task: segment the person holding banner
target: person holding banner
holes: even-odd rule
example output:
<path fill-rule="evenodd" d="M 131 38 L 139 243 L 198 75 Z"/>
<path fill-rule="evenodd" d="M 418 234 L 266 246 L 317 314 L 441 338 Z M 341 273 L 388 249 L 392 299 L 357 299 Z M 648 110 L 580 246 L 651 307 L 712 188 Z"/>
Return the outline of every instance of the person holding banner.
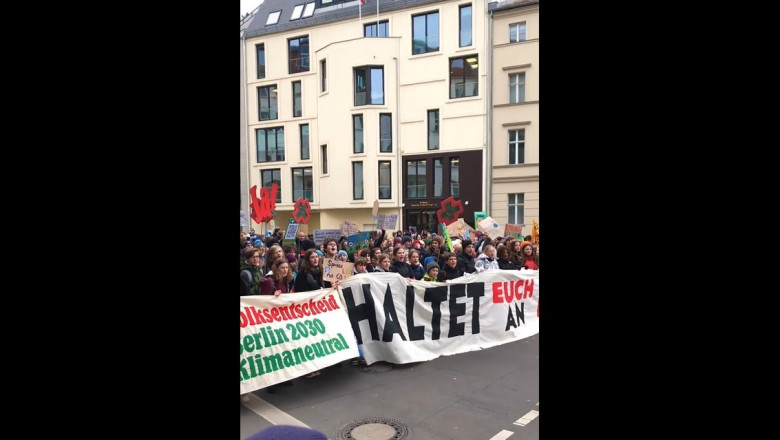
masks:
<path fill-rule="evenodd" d="M 398 246 L 393 251 L 393 256 L 394 260 L 389 268 L 389 272 L 395 272 L 405 278 L 409 281 L 414 280 L 414 274 L 410 266 L 406 261 L 407 249 L 403 246 Z"/>
<path fill-rule="evenodd" d="M 278 296 L 283 293 L 287 293 L 291 291 L 293 277 L 290 270 L 290 266 L 286 258 L 279 258 L 272 263 L 271 268 L 271 274 L 265 276 L 261 282 L 259 288 L 259 295 L 271 295 Z"/>
<path fill-rule="evenodd" d="M 518 269 L 510 258 L 509 249 L 507 246 L 502 245 L 498 247 L 497 252 L 498 257 L 497 260 L 499 269 L 506 270 L 516 270 Z"/>
<path fill-rule="evenodd" d="M 446 255 L 445 259 L 446 263 L 439 271 L 437 278 L 437 281 L 442 282 L 453 279 L 458 278 L 464 275 L 464 272 L 459 268 L 458 261 L 458 255 L 454 252 L 453 252 Z"/>
<path fill-rule="evenodd" d="M 419 251 L 415 249 L 411 249 L 408 254 L 409 265 L 415 280 L 421 280 L 426 272 L 425 268 L 421 263 L 421 256 Z"/>
<path fill-rule="evenodd" d="M 316 249 L 312 248 L 307 250 L 301 263 L 294 287 L 294 292 L 301 292 L 317 290 L 325 287 L 324 285 L 322 269 L 320 265 L 320 257 Z"/>

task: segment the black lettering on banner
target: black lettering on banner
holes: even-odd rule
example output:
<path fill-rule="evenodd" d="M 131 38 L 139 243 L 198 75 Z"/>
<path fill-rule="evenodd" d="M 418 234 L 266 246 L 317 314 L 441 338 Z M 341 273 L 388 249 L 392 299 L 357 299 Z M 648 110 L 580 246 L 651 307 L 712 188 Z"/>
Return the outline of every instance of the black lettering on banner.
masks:
<path fill-rule="evenodd" d="M 449 304 L 450 324 L 448 337 L 460 336 L 464 335 L 465 323 L 457 323 L 457 317 L 465 315 L 466 304 L 462 303 L 458 303 L 456 298 L 465 297 L 466 284 L 454 284 L 450 286 Z"/>
<path fill-rule="evenodd" d="M 432 307 L 432 317 L 431 321 L 432 335 L 432 340 L 438 340 L 440 336 L 441 309 L 440 308 L 441 303 L 447 299 L 448 291 L 448 286 L 439 286 L 441 287 L 429 288 L 425 290 L 424 298 L 425 302 L 430 302 Z"/>
<path fill-rule="evenodd" d="M 424 325 L 416 326 L 414 324 L 414 320 L 413 313 L 415 301 L 415 290 L 413 285 L 407 285 L 406 290 L 406 312 L 407 328 L 409 332 L 409 337 L 411 341 L 422 340 L 424 339 Z"/>
<path fill-rule="evenodd" d="M 387 284 L 384 301 L 383 303 L 385 318 L 385 325 L 384 325 L 382 341 L 384 342 L 388 342 L 392 341 L 394 333 L 400 333 L 402 340 L 406 341 L 407 340 L 400 325 L 394 303 L 391 289 L 389 284 Z"/>
<path fill-rule="evenodd" d="M 370 284 L 362 284 L 361 287 L 364 295 L 365 303 L 358 305 L 355 302 L 354 295 L 351 287 L 342 288 L 342 292 L 346 303 L 348 314 L 353 332 L 356 337 L 357 344 L 362 344 L 363 342 L 359 324 L 360 321 L 367 319 L 371 333 L 371 340 L 379 341 L 378 329 L 378 325 L 376 317 L 374 301 L 370 291 Z"/>
<path fill-rule="evenodd" d="M 467 297 L 473 298 L 472 317 L 472 334 L 479 334 L 480 332 L 479 310 L 480 298 L 485 296 L 485 287 L 484 283 L 469 283 L 467 286 Z"/>
<path fill-rule="evenodd" d="M 516 302 L 515 305 L 515 310 L 518 320 L 523 322 L 523 324 L 525 324 L 524 313 L 524 302 L 520 302 L 520 306 L 519 310 Z"/>

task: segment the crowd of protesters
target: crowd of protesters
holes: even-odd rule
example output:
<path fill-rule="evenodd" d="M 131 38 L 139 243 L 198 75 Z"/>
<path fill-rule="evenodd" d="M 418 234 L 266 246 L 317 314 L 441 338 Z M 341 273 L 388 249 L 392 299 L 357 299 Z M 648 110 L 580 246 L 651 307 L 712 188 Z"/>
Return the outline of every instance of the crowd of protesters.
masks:
<path fill-rule="evenodd" d="M 419 233 L 379 230 L 372 232 L 370 246 L 355 252 L 349 252 L 346 237 L 325 239 L 320 246 L 316 245 L 312 236 L 299 231 L 293 244 L 284 245 L 284 232 L 277 227 L 272 234 L 266 237 L 251 233 L 241 233 L 241 295 L 276 295 L 280 293 L 309 291 L 337 286 L 323 279 L 323 263 L 326 258 L 355 263 L 353 273 L 396 272 L 408 280 L 445 281 L 490 269 L 509 270 L 531 269 L 539 271 L 539 257 L 537 245 L 531 242 L 531 235 L 519 240 L 511 236 L 492 238 L 478 231 L 474 235 L 474 240 L 457 238 L 451 241 L 453 250 L 449 252 L 442 236 L 424 230 Z"/>
<path fill-rule="evenodd" d="M 248 234 L 241 232 L 241 261 L 240 266 L 241 296 L 258 295 L 271 295 L 278 296 L 285 293 L 311 291 L 338 286 L 338 281 L 331 283 L 323 279 L 323 261 L 328 258 L 354 263 L 353 273 L 395 272 L 410 281 L 417 280 L 441 282 L 490 269 L 506 270 L 539 269 L 539 257 L 537 244 L 531 243 L 531 235 L 520 239 L 510 236 L 493 238 L 479 232 L 474 233 L 474 240 L 458 238 L 451 240 L 452 252 L 441 236 L 424 230 L 419 233 L 379 230 L 372 232 L 370 245 L 355 252 L 349 253 L 346 236 L 325 239 L 321 245 L 317 247 L 312 236 L 300 231 L 292 245 L 284 245 L 284 232 L 277 227 L 270 236 L 265 237 L 255 234 L 254 229 Z M 268 392 L 274 393 L 278 386 L 292 386 L 294 381 L 290 380 L 267 388 Z M 361 353 L 360 357 L 352 360 L 352 365 L 366 365 Z M 305 376 L 310 378 L 319 375 L 319 370 Z M 247 401 L 248 397 L 244 395 L 241 400 Z"/>

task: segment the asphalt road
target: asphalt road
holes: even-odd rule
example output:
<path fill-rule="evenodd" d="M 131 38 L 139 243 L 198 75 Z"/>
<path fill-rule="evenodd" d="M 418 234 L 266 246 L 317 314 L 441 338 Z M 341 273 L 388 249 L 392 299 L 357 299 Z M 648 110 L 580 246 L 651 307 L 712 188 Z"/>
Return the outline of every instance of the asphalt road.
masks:
<path fill-rule="evenodd" d="M 382 440 L 397 435 L 397 440 L 539 440 L 539 334 L 518 341 L 483 350 L 442 357 L 426 362 L 398 365 L 380 362 L 364 367 L 354 366 L 346 361 L 323 370 L 321 375 L 313 378 L 295 378 L 291 387 L 278 387 L 273 395 L 264 389 L 253 392 L 248 403 L 241 403 L 240 435 L 243 439 L 271 425 L 284 424 L 307 426 L 321 431 L 332 440 L 346 439 L 349 433 L 357 440 Z M 368 425 L 361 427 L 361 423 L 381 423 L 395 427 L 372 432 L 367 429 L 378 425 Z"/>

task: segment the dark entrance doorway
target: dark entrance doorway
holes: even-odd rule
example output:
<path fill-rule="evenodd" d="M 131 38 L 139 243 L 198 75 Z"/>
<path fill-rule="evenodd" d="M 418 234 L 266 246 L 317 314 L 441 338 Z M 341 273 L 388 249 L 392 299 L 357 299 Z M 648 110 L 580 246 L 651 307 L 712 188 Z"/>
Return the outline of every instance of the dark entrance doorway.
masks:
<path fill-rule="evenodd" d="M 408 230 L 408 226 L 416 226 L 418 233 L 425 229 L 430 233 L 437 232 L 437 219 L 435 210 L 407 210 L 404 224 Z"/>

